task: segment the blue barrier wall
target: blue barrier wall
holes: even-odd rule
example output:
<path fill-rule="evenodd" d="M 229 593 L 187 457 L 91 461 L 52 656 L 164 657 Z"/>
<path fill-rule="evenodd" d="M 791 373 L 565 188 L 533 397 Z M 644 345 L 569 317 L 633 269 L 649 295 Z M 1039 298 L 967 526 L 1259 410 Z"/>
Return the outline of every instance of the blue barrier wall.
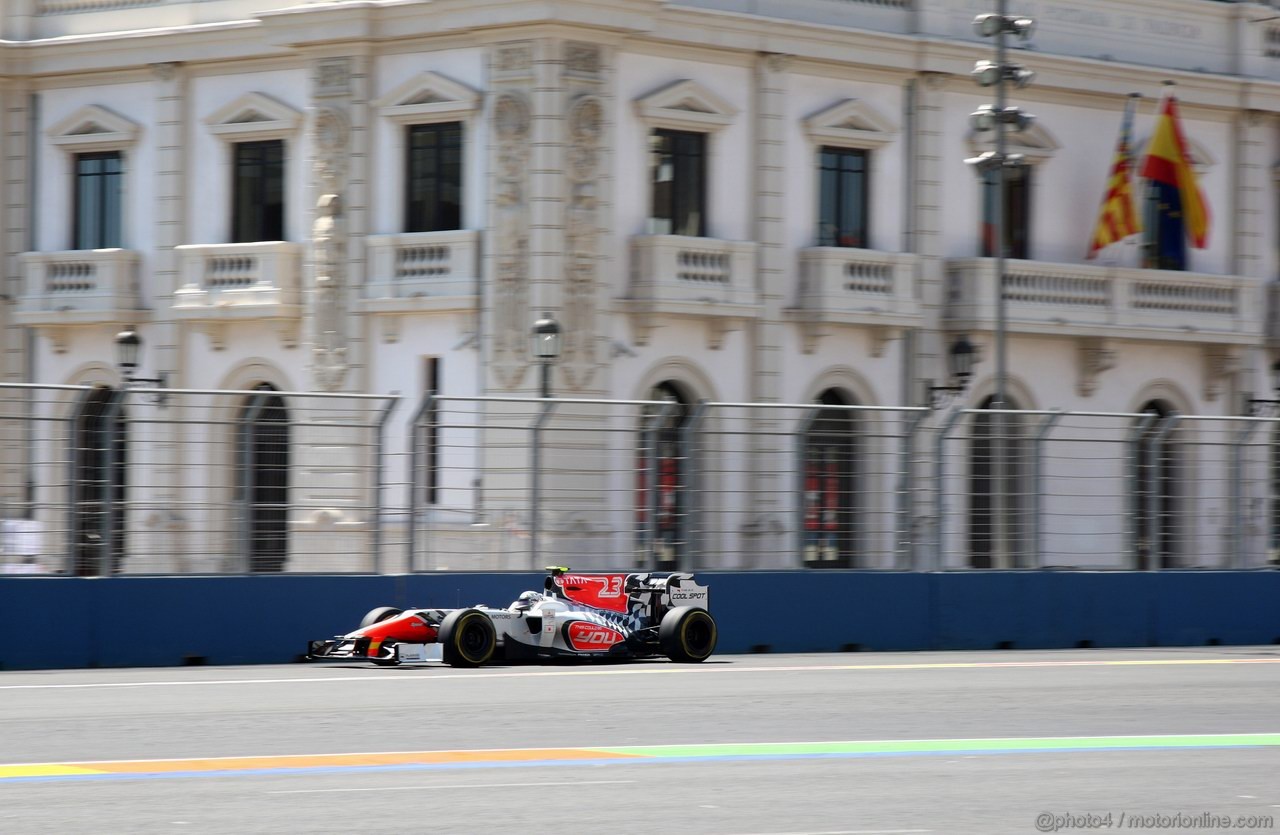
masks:
<path fill-rule="evenodd" d="M 870 573 L 853 571 L 797 572 L 702 572 L 697 576 L 711 587 L 711 610 L 720 626 L 719 652 L 1048 648 L 1280 643 L 1280 571 Z M 15 577 L 0 580 L 0 669 L 283 663 L 297 660 L 309 639 L 328 637 L 353 629 L 365 611 L 381 605 L 451 607 L 481 604 L 505 606 L 524 589 L 541 589 L 543 573 L 490 574 L 452 573 L 384 576 L 122 577 L 103 579 Z"/>

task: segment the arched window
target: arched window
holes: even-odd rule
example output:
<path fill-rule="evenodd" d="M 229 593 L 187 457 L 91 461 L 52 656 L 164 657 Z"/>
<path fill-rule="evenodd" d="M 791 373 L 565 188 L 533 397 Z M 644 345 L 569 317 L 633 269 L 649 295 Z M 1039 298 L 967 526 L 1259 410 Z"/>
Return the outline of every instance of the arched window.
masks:
<path fill-rule="evenodd" d="M 855 566 L 858 541 L 858 507 L 857 476 L 858 446 L 856 417 L 852 411 L 835 407 L 853 405 L 852 399 L 838 389 L 828 389 L 820 395 L 817 402 L 829 408 L 818 408 L 806 430 L 804 442 L 803 525 L 803 556 L 806 567 L 821 568 L 846 568 Z"/>
<path fill-rule="evenodd" d="M 288 557 L 288 522 L 290 450 L 290 425 L 285 401 L 271 384 L 263 383 L 254 387 L 256 393 L 247 397 L 240 413 L 237 429 L 235 502 L 240 511 L 240 553 L 247 555 L 251 572 L 282 572 Z"/>
<path fill-rule="evenodd" d="M 75 543 L 74 573 L 78 576 L 98 576 L 106 567 L 111 574 L 121 571 L 126 549 L 125 517 L 127 478 L 128 425 L 120 390 L 99 385 L 86 393 L 76 411 L 72 454 L 75 500 L 72 508 Z"/>
<path fill-rule="evenodd" d="M 1174 567 L 1176 558 L 1177 450 L 1168 421 L 1173 413 L 1172 407 L 1166 401 L 1155 399 L 1143 405 L 1141 413 L 1152 416 L 1137 435 L 1134 508 L 1136 524 L 1135 567 L 1140 570 L 1156 567 Z"/>
<path fill-rule="evenodd" d="M 975 415 L 972 427 L 970 454 L 969 553 L 971 568 L 1017 568 L 1032 564 L 1025 553 L 1027 522 L 1029 508 L 1025 486 L 1027 467 L 1025 441 L 1021 416 L 989 412 Z M 980 409 L 992 409 L 995 397 L 989 397 L 980 404 Z M 1020 406 L 1006 397 L 1008 410 L 1016 410 Z"/>
<path fill-rule="evenodd" d="M 673 570 L 679 567 L 686 550 L 688 521 L 687 470 L 688 453 L 684 429 L 691 416 L 691 397 L 680 384 L 669 380 L 655 385 L 644 399 L 667 402 L 665 407 L 646 407 L 642 419 L 637 448 L 637 476 L 636 507 L 638 564 L 656 570 Z"/>

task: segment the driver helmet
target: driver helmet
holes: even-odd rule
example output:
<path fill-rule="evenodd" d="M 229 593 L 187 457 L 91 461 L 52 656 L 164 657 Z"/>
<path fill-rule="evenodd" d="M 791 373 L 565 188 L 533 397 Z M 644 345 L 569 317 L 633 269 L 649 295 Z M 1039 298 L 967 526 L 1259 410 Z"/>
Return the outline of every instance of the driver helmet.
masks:
<path fill-rule="evenodd" d="M 520 594 L 516 601 L 512 604 L 512 608 L 516 611 L 524 611 L 530 609 L 537 603 L 544 599 L 543 595 L 534 591 L 527 591 Z"/>

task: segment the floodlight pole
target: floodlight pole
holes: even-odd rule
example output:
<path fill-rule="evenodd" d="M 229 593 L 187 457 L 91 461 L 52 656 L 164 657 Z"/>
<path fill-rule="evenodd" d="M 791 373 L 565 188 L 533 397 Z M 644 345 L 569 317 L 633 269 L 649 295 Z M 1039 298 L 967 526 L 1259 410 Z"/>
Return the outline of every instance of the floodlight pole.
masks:
<path fill-rule="evenodd" d="M 995 389 L 993 407 L 1002 410 L 1006 406 L 1006 303 L 1004 287 L 1006 240 L 1005 221 L 1006 145 L 1005 120 L 997 117 L 995 126 L 996 132 L 996 173 L 995 194 L 992 204 L 994 214 L 996 311 L 995 356 Z M 1001 25 L 995 37 L 996 63 L 1000 70 L 995 92 L 997 113 L 1003 114 L 1007 103 L 1005 85 L 1006 45 L 1006 27 Z M 998 13 L 1003 21 L 1007 13 L 1007 0 L 996 0 Z M 997 437 L 997 468 L 1003 463 L 999 452 L 1004 448 Z M 1003 470 L 997 469 L 998 479 Z"/>
<path fill-rule="evenodd" d="M 1007 102 L 1005 82 L 1007 0 L 996 0 L 996 11 L 1002 21 L 995 39 L 996 63 L 1000 69 L 995 90 L 995 106 L 1000 118 L 996 118 L 996 172 L 995 193 L 993 201 L 996 310 L 995 345 L 995 386 L 993 408 L 1001 411 L 996 416 L 993 448 L 995 497 L 992 508 L 996 565 L 1008 568 L 1006 557 L 1014 558 L 1007 534 L 1007 511 L 1005 491 L 1010 486 L 1006 474 L 1006 434 L 1009 425 L 1002 411 L 1006 408 L 1006 322 L 1007 314 L 1004 287 L 1006 251 L 1005 208 L 1006 161 L 1006 135 L 1004 113 Z"/>

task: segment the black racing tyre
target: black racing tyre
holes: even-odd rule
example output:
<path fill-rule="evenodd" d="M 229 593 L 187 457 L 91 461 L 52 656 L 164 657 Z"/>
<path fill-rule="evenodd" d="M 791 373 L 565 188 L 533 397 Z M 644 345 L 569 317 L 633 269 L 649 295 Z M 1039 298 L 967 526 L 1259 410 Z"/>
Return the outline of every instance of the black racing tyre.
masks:
<path fill-rule="evenodd" d="M 439 630 L 438 641 L 442 647 L 442 658 L 445 663 L 457 667 L 478 667 L 489 661 L 494 655 L 497 645 L 496 629 L 488 616 L 477 609 L 465 609 L 453 612 L 444 618 Z"/>
<path fill-rule="evenodd" d="M 684 663 L 701 663 L 712 654 L 716 646 L 718 634 L 715 621 L 705 609 L 694 607 L 678 607 L 670 610 L 664 615 L 659 627 L 659 645 L 663 654 L 673 661 Z"/>
<path fill-rule="evenodd" d="M 360 623 L 359 628 L 364 628 L 402 614 L 402 610 L 394 607 L 380 607 L 371 610 L 364 616 Z"/>

